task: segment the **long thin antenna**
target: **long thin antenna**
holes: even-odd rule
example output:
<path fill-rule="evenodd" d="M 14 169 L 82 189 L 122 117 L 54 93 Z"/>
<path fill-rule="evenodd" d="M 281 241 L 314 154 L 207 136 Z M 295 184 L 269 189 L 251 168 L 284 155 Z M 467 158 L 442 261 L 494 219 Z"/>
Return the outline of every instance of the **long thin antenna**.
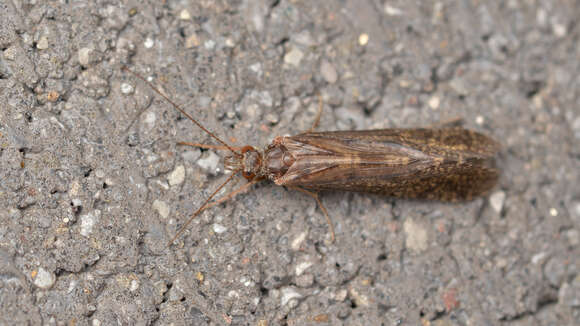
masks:
<path fill-rule="evenodd" d="M 239 170 L 232 172 L 232 174 L 228 177 L 226 181 L 219 186 L 205 201 L 191 216 L 189 219 L 181 228 L 170 241 L 167 246 L 171 246 L 176 239 L 181 235 L 197 215 L 201 213 L 202 211 L 206 209 L 206 206 L 209 202 L 226 184 L 230 182 L 237 173 Z"/>
<path fill-rule="evenodd" d="M 162 97 L 173 106 L 173 107 L 184 115 L 200 128 L 228 149 L 235 155 L 238 157 L 241 157 L 241 154 L 237 152 L 229 145 L 218 137 L 213 133 L 207 129 L 178 105 L 161 92 L 161 91 L 143 77 L 137 73 L 131 70 L 127 67 L 123 65 L 122 70 L 130 73 L 141 80 L 154 90 L 158 94 Z"/>

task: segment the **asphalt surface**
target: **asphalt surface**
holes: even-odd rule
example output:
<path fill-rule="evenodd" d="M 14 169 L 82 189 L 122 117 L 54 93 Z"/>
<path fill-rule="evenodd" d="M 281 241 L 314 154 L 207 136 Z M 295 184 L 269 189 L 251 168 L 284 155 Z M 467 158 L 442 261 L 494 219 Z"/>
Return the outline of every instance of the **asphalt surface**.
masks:
<path fill-rule="evenodd" d="M 77 1 L 73 2 L 0 0 L 0 324 L 5 325 L 529 325 L 580 325 L 580 30 L 578 1 L 266 1 Z M 460 117 L 467 126 L 496 139 L 503 145 L 496 161 L 503 174 L 491 194 L 466 203 L 446 204 L 340 192 L 320 194 L 337 230 L 333 244 L 324 217 L 311 197 L 267 182 L 256 185 L 248 192 L 202 213 L 170 247 L 166 243 L 225 178 L 222 151 L 202 150 L 176 144 L 180 141 L 217 144 L 134 75 L 121 70 L 124 65 L 145 77 L 209 129 L 233 145 L 267 146 L 275 136 L 296 134 L 309 128 L 317 112 L 319 92 L 325 105 L 318 131 L 430 126 Z M 245 183 L 241 177 L 219 193 L 219 197 Z"/>

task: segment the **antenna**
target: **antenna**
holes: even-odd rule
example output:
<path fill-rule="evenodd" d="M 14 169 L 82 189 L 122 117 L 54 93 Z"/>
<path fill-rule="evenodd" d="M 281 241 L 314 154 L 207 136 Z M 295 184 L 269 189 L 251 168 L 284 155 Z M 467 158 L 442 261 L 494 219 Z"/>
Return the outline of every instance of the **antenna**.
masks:
<path fill-rule="evenodd" d="M 205 132 L 220 143 L 226 148 L 231 151 L 234 155 L 238 157 L 242 157 L 242 155 L 234 150 L 229 144 L 222 140 L 213 133 L 207 129 L 183 109 L 173 101 L 165 95 L 157 88 L 143 77 L 137 73 L 131 70 L 127 66 L 122 66 L 122 70 L 130 73 L 141 80 L 154 90 L 158 94 L 174 107 L 178 111 L 180 112 L 188 118 L 195 124 Z"/>

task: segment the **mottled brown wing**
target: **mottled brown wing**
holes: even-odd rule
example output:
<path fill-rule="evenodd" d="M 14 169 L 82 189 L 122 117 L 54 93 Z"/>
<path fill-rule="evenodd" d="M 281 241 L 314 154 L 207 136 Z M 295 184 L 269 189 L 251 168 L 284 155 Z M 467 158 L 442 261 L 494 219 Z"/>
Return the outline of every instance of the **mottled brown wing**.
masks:
<path fill-rule="evenodd" d="M 498 177 L 498 172 L 495 167 L 494 157 L 499 147 L 496 142 L 482 134 L 461 128 L 447 128 L 443 129 L 394 129 L 359 131 L 345 131 L 306 133 L 290 137 L 285 137 L 282 143 L 296 160 L 284 175 L 274 181 L 280 185 L 298 186 L 315 190 L 338 190 L 377 193 L 396 197 L 434 199 L 446 201 L 467 200 L 486 192 L 494 186 Z"/>

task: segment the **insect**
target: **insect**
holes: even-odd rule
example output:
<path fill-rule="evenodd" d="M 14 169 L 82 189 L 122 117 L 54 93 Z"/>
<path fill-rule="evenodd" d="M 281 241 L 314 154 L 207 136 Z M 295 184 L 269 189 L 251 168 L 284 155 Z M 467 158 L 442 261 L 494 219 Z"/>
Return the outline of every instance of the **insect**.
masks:
<path fill-rule="evenodd" d="M 169 244 L 173 243 L 199 213 L 226 200 L 246 190 L 259 181 L 270 180 L 277 185 L 300 191 L 313 197 L 322 211 L 330 228 L 331 240 L 335 238 L 333 225 L 326 210 L 318 196 L 318 191 L 335 190 L 373 193 L 402 198 L 437 200 L 451 202 L 468 200 L 486 193 L 496 184 L 499 173 L 495 166 L 495 156 L 500 146 L 496 141 L 480 133 L 459 127 L 367 130 L 359 131 L 335 131 L 313 132 L 319 120 L 322 106 L 311 131 L 288 137 L 277 137 L 263 149 L 257 149 L 251 146 L 235 147 L 228 144 L 204 127 L 180 107 L 141 76 L 125 67 L 123 69 L 139 78 L 221 145 L 208 145 L 183 142 L 179 144 L 205 148 L 227 150 L 232 153 L 224 158 L 225 168 L 233 172 L 205 201 L 176 234 Z M 239 172 L 249 182 L 218 200 L 210 202 L 213 198 Z"/>

